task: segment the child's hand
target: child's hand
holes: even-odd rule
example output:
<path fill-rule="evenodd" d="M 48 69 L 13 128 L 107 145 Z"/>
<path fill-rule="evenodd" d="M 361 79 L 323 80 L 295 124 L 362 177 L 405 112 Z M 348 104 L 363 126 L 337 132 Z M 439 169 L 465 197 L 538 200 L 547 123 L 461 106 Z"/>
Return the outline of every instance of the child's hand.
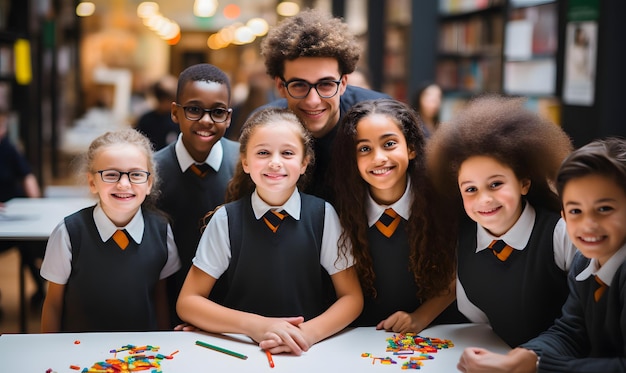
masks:
<path fill-rule="evenodd" d="M 516 372 L 536 372 L 537 355 L 532 351 L 521 348 L 517 348 L 511 351 L 506 355 L 495 353 L 485 349 L 472 347 L 464 349 L 456 368 L 465 373 L 485 373 L 489 372 L 502 373 L 515 371 Z"/>
<path fill-rule="evenodd" d="M 265 350 L 269 350 L 272 354 L 287 353 L 292 353 L 296 355 L 301 355 L 303 351 L 307 351 L 310 347 L 302 332 L 298 326 L 304 321 L 304 317 L 293 317 L 289 318 L 266 318 L 266 323 L 259 332 L 263 332 L 262 337 L 258 339 L 260 347 Z M 254 339 L 257 340 L 254 336 L 250 336 Z"/>
<path fill-rule="evenodd" d="M 177 331 L 194 331 L 201 330 L 193 325 L 187 323 L 183 323 L 174 327 L 174 330 Z"/>
<path fill-rule="evenodd" d="M 416 333 L 420 332 L 423 328 L 423 326 L 419 325 L 418 320 L 410 314 L 402 311 L 398 311 L 393 314 L 386 319 L 377 324 L 376 329 L 381 330 L 390 331 L 400 333 L 412 332 Z"/>

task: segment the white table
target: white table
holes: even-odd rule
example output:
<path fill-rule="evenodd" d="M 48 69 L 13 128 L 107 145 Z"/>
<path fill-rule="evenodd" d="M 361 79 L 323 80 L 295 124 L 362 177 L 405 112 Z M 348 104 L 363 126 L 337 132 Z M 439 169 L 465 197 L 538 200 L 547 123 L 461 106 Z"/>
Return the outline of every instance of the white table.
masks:
<path fill-rule="evenodd" d="M 17 373 L 45 372 L 49 368 L 59 373 L 80 372 L 96 363 L 115 356 L 109 351 L 130 344 L 137 346 L 151 345 L 160 347 L 158 353 L 165 355 L 178 351 L 171 359 L 164 359 L 161 363 L 162 373 L 203 372 L 334 372 L 400 372 L 403 360 L 386 351 L 387 338 L 395 334 L 368 328 L 358 328 L 346 330 L 314 346 L 300 357 L 282 354 L 273 356 L 275 368 L 270 368 L 265 353 L 247 337 L 236 335 L 219 335 L 200 332 L 91 333 L 17 334 L 5 334 L 0 337 L 0 356 L 2 371 Z M 481 346 L 504 354 L 511 349 L 484 324 L 436 325 L 418 334 L 424 337 L 450 339 L 456 346 L 435 353 L 433 360 L 425 360 L 420 372 L 454 372 L 460 355 L 466 346 Z M 195 345 L 197 340 L 246 355 L 248 359 L 244 360 Z M 372 358 L 360 356 L 366 352 L 381 357 L 390 356 L 399 363 L 394 365 L 383 365 L 377 361 L 372 365 Z M 117 358 L 123 358 L 127 353 L 117 353 Z M 80 370 L 69 369 L 70 365 L 79 366 Z"/>
<path fill-rule="evenodd" d="M 29 241 L 46 241 L 57 224 L 62 221 L 64 217 L 82 208 L 95 204 L 97 200 L 87 197 L 77 198 L 15 198 L 6 202 L 4 207 L 0 207 L 0 240 Z M 23 263 L 20 263 L 20 286 L 20 328 L 22 332 L 26 332 L 26 325 L 24 283 Z"/>

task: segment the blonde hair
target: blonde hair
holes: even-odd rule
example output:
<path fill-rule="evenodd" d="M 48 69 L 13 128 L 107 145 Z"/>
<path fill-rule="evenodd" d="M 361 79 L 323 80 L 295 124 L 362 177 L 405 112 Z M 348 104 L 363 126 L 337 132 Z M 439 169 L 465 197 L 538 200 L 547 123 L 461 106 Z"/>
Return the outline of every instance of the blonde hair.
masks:
<path fill-rule="evenodd" d="M 94 139 L 80 161 L 82 174 L 85 175 L 90 172 L 94 172 L 93 168 L 93 164 L 103 148 L 115 145 L 126 144 L 134 146 L 145 154 L 148 168 L 147 170 L 152 178 L 152 190 L 150 195 L 146 196 L 146 202 L 153 206 L 159 194 L 159 188 L 160 180 L 155 166 L 153 146 L 148 138 L 138 131 L 129 128 L 120 130 L 106 132 Z"/>

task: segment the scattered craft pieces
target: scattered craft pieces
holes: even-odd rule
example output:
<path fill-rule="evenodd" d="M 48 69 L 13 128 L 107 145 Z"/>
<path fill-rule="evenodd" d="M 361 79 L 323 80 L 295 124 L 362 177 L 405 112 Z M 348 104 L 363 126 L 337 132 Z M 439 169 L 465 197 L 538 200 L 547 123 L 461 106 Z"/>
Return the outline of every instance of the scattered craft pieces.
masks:
<path fill-rule="evenodd" d="M 430 360 L 434 359 L 433 354 L 442 349 L 446 349 L 455 347 L 451 340 L 419 336 L 415 333 L 400 333 L 386 339 L 387 345 L 386 352 L 391 353 L 396 357 L 402 359 L 410 359 L 402 363 L 401 369 L 405 370 L 410 369 L 421 369 L 424 360 Z M 377 360 L 384 365 L 390 365 L 398 363 L 390 357 L 376 357 L 369 353 L 362 353 L 361 357 L 368 357 L 372 358 L 372 364 L 375 364 Z"/>
<path fill-rule="evenodd" d="M 161 363 L 164 359 L 172 359 L 175 354 L 180 351 L 177 350 L 166 356 L 158 353 L 159 347 L 148 345 L 141 346 L 127 345 L 108 351 L 116 357 L 94 363 L 90 368 L 84 368 L 81 373 L 94 372 L 106 373 L 129 372 L 147 371 L 154 372 L 162 372 Z M 122 358 L 117 358 L 117 353 L 126 352 L 128 355 Z"/>

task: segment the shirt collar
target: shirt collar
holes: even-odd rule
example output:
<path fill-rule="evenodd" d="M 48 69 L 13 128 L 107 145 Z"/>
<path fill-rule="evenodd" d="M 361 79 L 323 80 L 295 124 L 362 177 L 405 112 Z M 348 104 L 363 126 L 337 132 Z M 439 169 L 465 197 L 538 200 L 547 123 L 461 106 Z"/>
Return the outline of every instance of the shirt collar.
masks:
<path fill-rule="evenodd" d="M 626 259 L 626 244 L 625 244 L 615 253 L 614 253 L 604 265 L 600 267 L 598 260 L 596 258 L 592 258 L 586 268 L 576 276 L 576 281 L 583 281 L 594 274 L 601 279 L 605 284 L 610 285 L 616 272 Z"/>
<path fill-rule="evenodd" d="M 508 245 L 517 250 L 523 250 L 526 246 L 530 238 L 535 221 L 536 213 L 533 207 L 527 202 L 521 215 L 517 221 L 506 233 L 499 237 L 494 236 L 484 228 L 478 224 L 477 231 L 477 243 L 476 252 L 479 252 L 487 248 L 493 240 L 503 240 Z"/>
<path fill-rule="evenodd" d="M 183 134 L 181 133 L 178 137 L 177 141 L 175 145 L 175 150 L 178 161 L 180 167 L 182 172 L 184 172 L 193 164 L 198 163 L 191 156 L 183 144 L 182 139 Z M 203 163 L 207 164 L 217 172 L 219 171 L 222 162 L 223 154 L 223 149 L 221 141 L 217 141 L 213 146 L 208 156 Z"/>
<path fill-rule="evenodd" d="M 135 215 L 127 225 L 123 227 L 118 227 L 110 220 L 101 207 L 99 202 L 94 209 L 93 216 L 96 227 L 103 242 L 105 242 L 110 239 L 113 234 L 119 229 L 125 229 L 126 231 L 136 243 L 140 244 L 142 241 L 144 229 L 144 221 L 141 206 Z"/>
<path fill-rule="evenodd" d="M 372 226 L 376 223 L 387 208 L 393 208 L 395 212 L 399 214 L 403 219 L 408 221 L 413 200 L 412 195 L 410 192 L 411 180 L 407 178 L 407 186 L 401 198 L 389 206 L 377 204 L 368 192 L 366 203 L 366 212 L 368 220 L 368 226 Z"/>
<path fill-rule="evenodd" d="M 262 200 L 258 194 L 256 188 L 251 197 L 251 202 L 254 213 L 257 220 L 261 218 L 268 210 L 273 209 L 284 210 L 292 217 L 296 220 L 300 220 L 301 202 L 300 195 L 296 187 L 294 191 L 285 204 L 281 206 L 271 206 Z"/>

